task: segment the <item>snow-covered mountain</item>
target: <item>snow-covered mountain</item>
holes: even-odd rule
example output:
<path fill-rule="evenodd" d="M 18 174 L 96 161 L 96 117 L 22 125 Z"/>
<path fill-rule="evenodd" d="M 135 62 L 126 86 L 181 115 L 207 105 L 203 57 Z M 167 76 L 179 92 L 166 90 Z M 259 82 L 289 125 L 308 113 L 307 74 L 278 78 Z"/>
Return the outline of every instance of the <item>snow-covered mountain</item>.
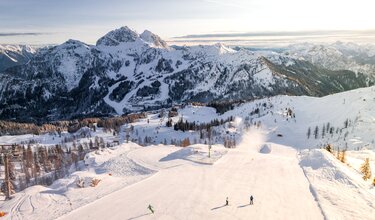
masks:
<path fill-rule="evenodd" d="M 294 45 L 290 46 L 287 50 L 288 54 L 295 58 L 301 58 L 307 60 L 312 63 L 321 67 L 333 70 L 350 70 L 356 72 L 372 75 L 375 73 L 375 45 L 359 45 L 352 43 L 337 42 L 332 44 L 311 44 L 307 43 Z"/>
<path fill-rule="evenodd" d="M 0 118 L 5 119 L 25 120 L 36 119 L 50 120 L 97 115 L 121 114 L 146 108 L 158 108 L 176 103 L 191 101 L 205 102 L 226 100 L 251 99 L 283 94 L 320 96 L 370 85 L 375 81 L 373 72 L 360 71 L 350 68 L 335 68 L 308 59 L 308 55 L 302 51 L 295 49 L 293 53 L 279 53 L 272 51 L 252 51 L 244 49 L 234 50 L 221 44 L 185 47 L 169 46 L 158 36 L 146 30 L 141 35 L 127 27 L 122 27 L 110 32 L 98 40 L 95 46 L 74 40 L 69 40 L 61 45 L 40 49 L 27 64 L 8 69 L 0 76 Z"/>
<path fill-rule="evenodd" d="M 10 67 L 12 67 L 17 65 L 21 65 L 27 63 L 32 57 L 35 52 L 35 49 L 29 46 L 25 45 L 0 45 L 0 72 L 1 72 Z"/>

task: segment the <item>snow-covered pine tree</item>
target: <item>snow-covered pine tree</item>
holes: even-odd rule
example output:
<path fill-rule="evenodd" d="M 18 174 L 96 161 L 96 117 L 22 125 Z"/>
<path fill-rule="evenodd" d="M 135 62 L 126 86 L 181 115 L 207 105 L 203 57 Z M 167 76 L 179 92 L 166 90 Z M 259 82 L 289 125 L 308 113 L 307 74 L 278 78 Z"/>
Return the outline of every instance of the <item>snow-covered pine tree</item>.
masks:
<path fill-rule="evenodd" d="M 169 118 L 166 123 L 167 128 L 168 127 L 172 127 L 173 123 L 172 124 L 172 120 L 173 119 Z"/>
<path fill-rule="evenodd" d="M 330 123 L 329 121 L 326 125 L 326 129 L 327 133 L 329 132 L 330 128 Z"/>
<path fill-rule="evenodd" d="M 105 148 L 105 143 L 103 137 L 100 137 L 99 140 L 99 148 Z"/>
<path fill-rule="evenodd" d="M 97 136 L 95 136 L 94 141 L 94 147 L 97 149 L 99 149 L 99 137 Z"/>
<path fill-rule="evenodd" d="M 130 129 L 128 128 L 127 127 L 125 133 L 126 133 L 125 137 L 126 139 L 126 143 L 129 143 L 130 135 Z"/>
<path fill-rule="evenodd" d="M 318 134 L 319 130 L 318 126 L 316 126 L 314 132 L 314 136 L 316 140 L 318 138 Z"/>
<path fill-rule="evenodd" d="M 334 129 L 334 127 L 330 127 L 329 132 L 331 135 L 331 137 L 333 137 Z"/>
<path fill-rule="evenodd" d="M 94 145 L 93 146 L 93 142 L 91 138 L 89 141 L 89 148 L 92 149 L 93 149 Z"/>
<path fill-rule="evenodd" d="M 307 138 L 309 139 L 311 135 L 311 128 L 309 126 L 307 133 Z"/>
<path fill-rule="evenodd" d="M 344 128 L 347 128 L 349 124 L 349 120 L 347 118 L 344 123 Z"/>

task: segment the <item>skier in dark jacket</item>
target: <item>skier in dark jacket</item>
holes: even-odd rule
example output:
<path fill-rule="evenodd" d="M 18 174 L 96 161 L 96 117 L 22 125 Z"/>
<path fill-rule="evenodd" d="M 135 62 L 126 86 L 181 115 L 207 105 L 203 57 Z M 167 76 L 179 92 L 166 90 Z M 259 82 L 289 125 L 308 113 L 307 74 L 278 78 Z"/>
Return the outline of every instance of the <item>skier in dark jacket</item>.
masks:
<path fill-rule="evenodd" d="M 250 205 L 253 205 L 253 199 L 254 199 L 252 195 L 250 197 Z"/>
<path fill-rule="evenodd" d="M 153 207 L 149 204 L 148 208 L 152 213 L 153 215 L 154 213 Z"/>
<path fill-rule="evenodd" d="M 229 201 L 227 196 L 226 198 L 226 206 L 230 205 L 229 204 Z"/>

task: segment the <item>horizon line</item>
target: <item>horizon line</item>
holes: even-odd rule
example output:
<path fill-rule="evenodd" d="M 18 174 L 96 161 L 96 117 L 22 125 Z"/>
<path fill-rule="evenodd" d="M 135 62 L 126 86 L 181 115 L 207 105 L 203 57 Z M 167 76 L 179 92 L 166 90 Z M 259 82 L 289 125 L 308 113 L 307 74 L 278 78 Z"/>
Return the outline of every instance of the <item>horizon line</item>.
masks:
<path fill-rule="evenodd" d="M 194 34 L 179 36 L 175 36 L 170 38 L 173 39 L 184 39 L 207 38 L 211 38 L 220 37 L 224 38 L 237 37 L 248 37 L 271 36 L 301 36 L 310 35 L 315 36 L 325 34 L 348 34 L 346 35 L 358 34 L 362 33 L 363 34 L 375 34 L 375 29 L 364 29 L 362 30 L 313 30 L 291 31 L 263 31 L 247 32 L 225 33 L 218 33 Z"/>

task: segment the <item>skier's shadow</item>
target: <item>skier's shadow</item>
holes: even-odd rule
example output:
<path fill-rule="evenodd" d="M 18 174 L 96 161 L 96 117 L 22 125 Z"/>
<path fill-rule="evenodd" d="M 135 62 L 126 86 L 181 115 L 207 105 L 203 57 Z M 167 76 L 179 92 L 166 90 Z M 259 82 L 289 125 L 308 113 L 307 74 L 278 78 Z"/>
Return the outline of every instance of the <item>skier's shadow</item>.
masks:
<path fill-rule="evenodd" d="M 247 204 L 239 206 L 236 208 L 242 208 L 252 205 L 250 204 Z"/>
<path fill-rule="evenodd" d="M 226 206 L 228 206 L 224 204 L 224 205 L 212 208 L 211 210 L 213 211 L 214 210 L 222 208 Z"/>
<path fill-rule="evenodd" d="M 132 220 L 140 218 L 151 214 L 152 213 L 147 213 L 134 217 L 128 219 L 128 220 Z"/>

